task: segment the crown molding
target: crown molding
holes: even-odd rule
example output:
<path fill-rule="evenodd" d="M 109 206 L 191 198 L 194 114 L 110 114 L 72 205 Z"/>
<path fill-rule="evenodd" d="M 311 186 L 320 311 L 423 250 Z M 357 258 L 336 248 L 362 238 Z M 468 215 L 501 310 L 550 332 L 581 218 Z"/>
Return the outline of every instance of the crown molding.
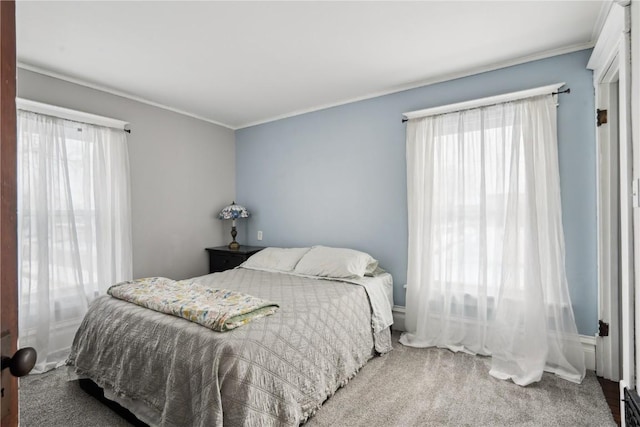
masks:
<path fill-rule="evenodd" d="M 489 65 L 473 67 L 463 71 L 443 74 L 438 76 L 392 87 L 386 90 L 373 92 L 362 96 L 350 98 L 332 103 L 323 104 L 311 108 L 296 110 L 292 112 L 234 126 L 189 112 L 142 98 L 129 93 L 52 71 L 47 69 L 22 62 L 17 62 L 17 67 L 23 69 L 65 81 L 105 92 L 110 94 L 146 104 L 217 125 L 232 130 L 237 130 L 322 110 L 391 94 L 443 82 L 457 79 L 539 60 L 587 49 L 593 48 L 596 43 L 590 42 L 578 44 L 528 55 L 509 60 L 497 62 Z"/>
<path fill-rule="evenodd" d="M 100 91 L 152 106 L 193 118 L 223 127 L 232 130 L 236 130 L 237 128 L 221 122 L 183 110 L 162 104 L 122 91 L 105 86 L 52 71 L 47 69 L 22 62 L 17 62 L 17 68 L 33 72 L 68 82 Z"/>
<path fill-rule="evenodd" d="M 588 42 L 550 50 L 509 60 L 498 62 L 490 65 L 474 67 L 460 72 L 447 73 L 431 78 L 413 82 L 403 85 L 397 86 L 387 90 L 371 93 L 364 96 L 351 98 L 334 103 L 331 103 L 307 109 L 298 110 L 293 112 L 243 124 L 237 127 L 236 130 L 250 127 L 317 111 L 357 102 L 408 90 L 443 82 L 470 76 L 539 60 L 592 48 L 596 45 L 592 41 Z"/>

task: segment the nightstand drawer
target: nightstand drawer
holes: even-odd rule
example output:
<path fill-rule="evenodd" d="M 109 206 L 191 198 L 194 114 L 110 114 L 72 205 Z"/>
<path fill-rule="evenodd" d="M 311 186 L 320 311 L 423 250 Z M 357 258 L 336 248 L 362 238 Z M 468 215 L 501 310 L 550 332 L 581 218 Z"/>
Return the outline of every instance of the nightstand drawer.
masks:
<path fill-rule="evenodd" d="M 230 269 L 232 269 L 240 265 L 252 255 L 265 248 L 261 247 L 242 246 L 237 250 L 232 250 L 225 246 L 222 247 L 206 248 L 209 255 L 209 273 L 221 272 Z"/>
<path fill-rule="evenodd" d="M 210 273 L 223 271 L 237 267 L 239 265 L 249 257 L 242 256 L 226 255 L 222 255 L 211 253 L 209 253 L 209 267 Z"/>

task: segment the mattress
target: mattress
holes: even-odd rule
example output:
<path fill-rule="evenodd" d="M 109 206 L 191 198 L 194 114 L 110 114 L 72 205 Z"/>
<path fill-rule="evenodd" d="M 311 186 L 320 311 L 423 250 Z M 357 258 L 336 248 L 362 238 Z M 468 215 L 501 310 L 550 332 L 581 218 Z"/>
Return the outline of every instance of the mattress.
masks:
<path fill-rule="evenodd" d="M 239 268 L 196 278 L 198 282 L 208 286 L 234 290 L 279 303 L 280 307 L 276 313 L 227 332 L 216 332 L 184 319 L 160 313 L 107 296 L 95 299 L 76 336 L 68 362 L 77 377 L 89 378 L 105 389 L 105 395 L 130 410 L 141 420 L 151 425 L 172 426 L 255 426 L 298 425 L 306 420 L 340 387 L 346 384 L 371 357 L 391 350 L 390 330 L 391 306 L 379 297 L 388 294 L 391 281 L 387 276 L 361 279 L 359 283 L 317 279 L 286 274 Z"/>

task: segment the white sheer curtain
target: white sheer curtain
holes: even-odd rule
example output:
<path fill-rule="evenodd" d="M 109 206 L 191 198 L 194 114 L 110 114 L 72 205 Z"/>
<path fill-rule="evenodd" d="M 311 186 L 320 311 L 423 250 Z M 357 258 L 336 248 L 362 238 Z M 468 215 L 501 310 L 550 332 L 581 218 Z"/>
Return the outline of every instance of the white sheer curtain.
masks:
<path fill-rule="evenodd" d="M 130 214 L 129 169 L 125 131 L 75 122 L 19 110 L 18 115 L 18 236 L 19 282 L 19 320 L 20 346 L 33 346 L 39 354 L 34 372 L 44 372 L 64 363 L 75 333 L 87 309 L 88 303 L 116 282 L 132 278 Z"/>
<path fill-rule="evenodd" d="M 409 232 L 409 249 L 406 324 L 408 332 L 401 336 L 401 344 L 418 347 L 434 346 L 492 356 L 491 375 L 523 385 L 539 381 L 545 369 L 571 381 L 580 382 L 585 374 L 584 355 L 579 341 L 566 280 L 557 150 L 556 106 L 552 96 L 548 95 L 442 115 L 409 120 L 407 130 L 407 161 Z"/>

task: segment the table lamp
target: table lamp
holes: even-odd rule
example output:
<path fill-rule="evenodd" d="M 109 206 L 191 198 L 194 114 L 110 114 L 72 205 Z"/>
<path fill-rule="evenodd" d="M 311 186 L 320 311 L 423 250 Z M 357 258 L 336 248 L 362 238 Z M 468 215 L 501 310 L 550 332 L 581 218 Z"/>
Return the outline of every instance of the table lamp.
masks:
<path fill-rule="evenodd" d="M 246 218 L 250 216 L 250 214 L 246 208 L 242 206 L 237 204 L 233 200 L 232 204 L 225 207 L 221 210 L 217 218 L 221 220 L 225 220 L 232 219 L 232 228 L 231 233 L 233 240 L 228 246 L 230 250 L 237 250 L 240 248 L 240 244 L 236 240 L 237 233 L 236 228 L 236 219 L 242 218 Z"/>

